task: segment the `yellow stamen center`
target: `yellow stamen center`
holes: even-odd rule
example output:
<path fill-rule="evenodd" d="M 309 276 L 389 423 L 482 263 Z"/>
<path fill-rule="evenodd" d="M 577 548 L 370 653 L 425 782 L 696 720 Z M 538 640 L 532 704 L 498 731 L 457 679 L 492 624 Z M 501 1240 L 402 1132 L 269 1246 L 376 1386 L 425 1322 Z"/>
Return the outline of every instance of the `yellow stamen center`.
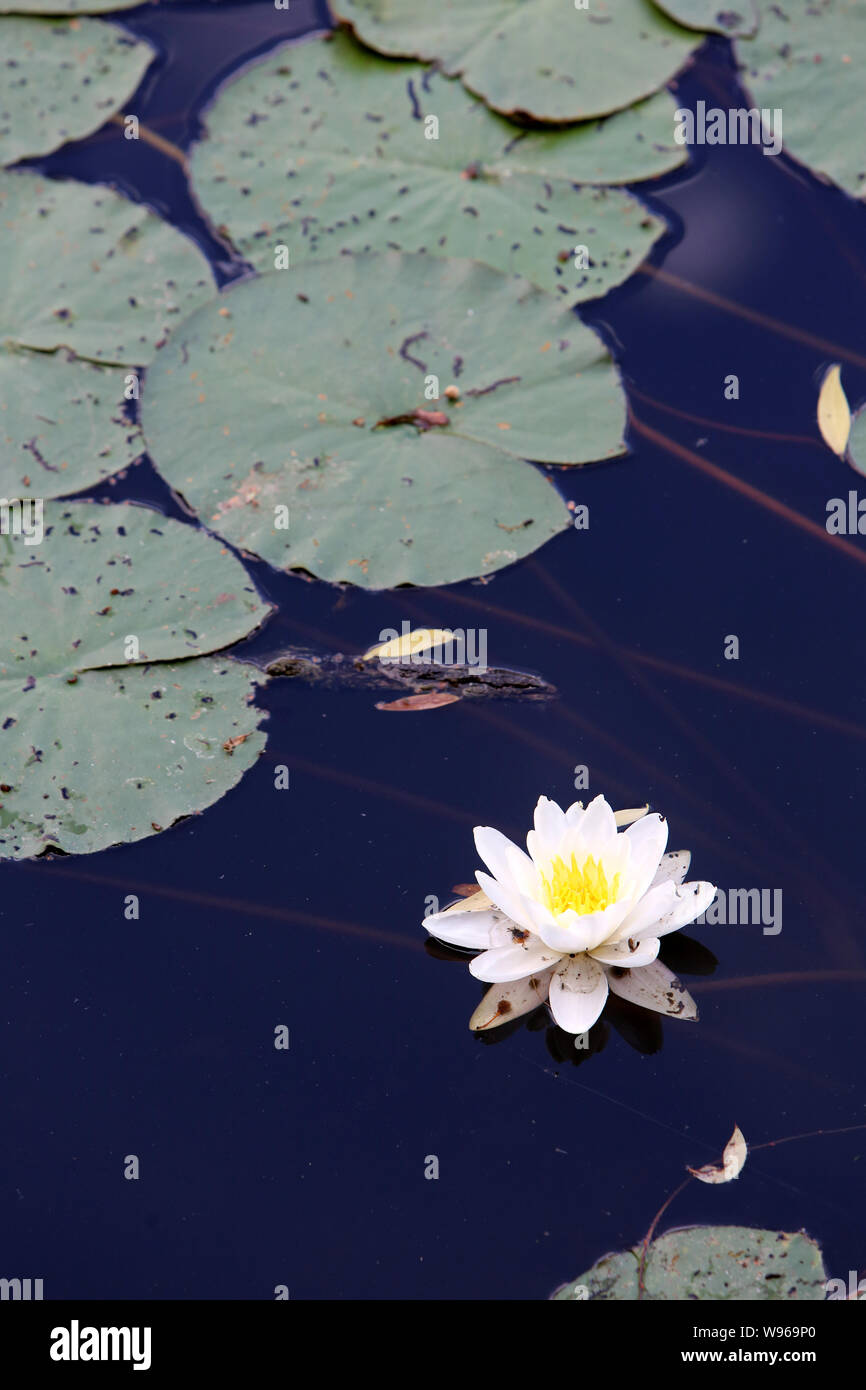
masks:
<path fill-rule="evenodd" d="M 556 916 L 571 909 L 581 915 L 602 910 L 618 899 L 620 874 L 616 873 L 609 884 L 603 865 L 590 855 L 580 867 L 573 853 L 570 865 L 558 856 L 552 861 L 549 876 L 542 876 L 542 900 L 550 912 Z"/>

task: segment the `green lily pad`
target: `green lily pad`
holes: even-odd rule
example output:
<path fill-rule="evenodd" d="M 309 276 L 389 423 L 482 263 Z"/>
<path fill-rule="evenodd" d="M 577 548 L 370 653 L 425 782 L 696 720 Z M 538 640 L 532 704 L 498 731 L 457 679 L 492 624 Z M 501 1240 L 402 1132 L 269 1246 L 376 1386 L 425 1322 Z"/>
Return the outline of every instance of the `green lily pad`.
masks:
<path fill-rule="evenodd" d="M 141 5 L 144 0 L 0 0 L 0 14 L 29 14 L 52 15 L 91 14 L 132 8 Z"/>
<path fill-rule="evenodd" d="M 753 0 L 653 0 L 657 7 L 670 18 L 685 27 L 732 36 L 753 33 L 757 26 L 757 17 Z"/>
<path fill-rule="evenodd" d="M 69 141 L 80 139 L 100 128 L 136 90 L 155 55 L 154 48 L 111 25 L 93 19 L 57 20 L 13 16 L 0 18 L 0 149 L 4 166 L 26 157 L 48 154 Z"/>
<path fill-rule="evenodd" d="M 140 507 L 47 502 L 42 516 L 43 536 L 30 546 L 4 516 L 0 557 L 0 857 L 27 858 L 51 847 L 78 854 L 145 837 L 212 803 L 236 783 L 264 746 L 264 735 L 257 732 L 264 712 L 250 706 L 261 677 L 252 667 L 206 654 L 246 636 L 268 615 L 240 562 L 204 533 Z"/>
<path fill-rule="evenodd" d="M 72 674 L 101 667 L 128 664 L 126 636 L 135 634 L 140 652 L 132 660 L 149 662 L 204 655 L 236 642 L 260 625 L 268 613 L 241 564 L 207 534 L 139 506 L 48 502 L 43 509 L 43 540 L 28 546 L 22 535 L 0 534 L 0 680 L 22 683 L 27 677 Z"/>
<path fill-rule="evenodd" d="M 30 690 L 0 679 L 0 740 L 4 782 L 0 789 L 0 857 L 22 859 L 52 850 L 81 854 L 140 840 L 210 806 L 234 786 L 263 750 L 266 736 L 258 728 L 266 713 L 250 704 L 263 677 L 250 665 L 211 657 L 147 667 L 87 671 L 70 684 L 68 678 L 45 675 Z"/>
<path fill-rule="evenodd" d="M 47 499 L 82 490 L 132 463 L 144 451 L 139 427 L 128 419 L 123 410 L 127 369 L 120 367 L 107 367 L 80 360 L 64 350 L 51 354 L 0 346 L 0 496 L 8 499 L 32 493 Z"/>
<path fill-rule="evenodd" d="M 862 406 L 852 417 L 851 430 L 848 441 L 847 461 L 860 473 L 866 475 L 866 406 Z"/>
<path fill-rule="evenodd" d="M 319 577 L 373 587 L 440 584 L 491 572 L 531 552 L 568 523 L 569 516 L 551 483 L 519 458 L 572 464 L 622 455 L 626 404 L 617 373 L 595 334 L 551 296 L 523 281 L 474 262 L 390 253 L 313 262 L 235 285 L 184 323 L 150 368 L 142 401 L 142 423 L 151 456 L 160 472 L 214 530 L 278 567 L 306 569 Z"/>
<path fill-rule="evenodd" d="M 650 1244 L 644 1269 L 644 1301 L 698 1300 L 727 1301 L 766 1300 L 824 1300 L 827 1277 L 819 1244 L 803 1232 L 789 1233 L 733 1226 L 699 1226 L 668 1232 Z M 605 1256 L 583 1275 L 553 1293 L 554 1300 L 565 1301 L 637 1301 L 640 1247 L 629 1251 Z"/>
<path fill-rule="evenodd" d="M 50 180 L 29 171 L 0 173 L 0 337 L 20 347 L 45 350 L 67 347 L 81 357 L 108 363 L 145 365 L 174 322 L 213 296 L 215 288 L 208 263 L 192 242 L 146 209 L 105 188 Z"/>
<path fill-rule="evenodd" d="M 736 52 L 743 83 L 756 107 L 783 110 L 783 136 L 785 152 L 854 195 L 861 196 L 866 192 L 866 158 L 862 133 L 866 125 L 866 86 L 862 80 L 866 57 L 866 9 L 859 0 L 787 0 L 780 6 L 761 2 L 759 31 L 754 38 L 737 41 Z"/>
<path fill-rule="evenodd" d="M 654 177 L 683 163 L 687 152 L 673 140 L 674 104 L 666 92 L 605 121 L 550 133 L 522 130 L 493 113 L 457 82 L 416 64 L 399 64 L 367 54 L 344 34 L 283 51 L 247 69 L 223 88 L 207 117 L 207 138 L 195 147 L 190 165 L 194 189 L 212 220 L 227 232 L 237 249 L 260 270 L 273 270 L 275 244 L 287 244 L 292 260 L 389 249 L 471 257 L 567 296 L 570 302 L 599 296 L 628 277 L 667 228 L 624 189 L 574 187 L 576 183 L 610 184 Z M 578 244 L 588 249 L 578 268 L 573 251 Z"/>
<path fill-rule="evenodd" d="M 460 74 L 466 86 L 498 111 L 554 122 L 585 120 L 620 110 L 654 93 L 671 80 L 704 38 L 675 24 L 648 0 L 592 0 L 587 10 L 578 10 L 564 0 L 440 0 L 433 6 L 428 0 L 329 0 L 334 16 L 350 26 L 361 41 L 383 54 L 439 62 L 448 75 Z"/>

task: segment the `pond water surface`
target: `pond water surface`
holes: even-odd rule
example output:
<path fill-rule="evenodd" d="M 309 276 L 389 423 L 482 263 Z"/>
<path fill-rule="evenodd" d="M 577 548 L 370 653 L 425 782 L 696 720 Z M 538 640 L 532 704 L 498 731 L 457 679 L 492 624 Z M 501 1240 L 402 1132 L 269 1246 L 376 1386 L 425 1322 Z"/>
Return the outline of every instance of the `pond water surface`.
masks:
<path fill-rule="evenodd" d="M 384 593 L 345 592 L 251 564 L 257 585 L 280 610 L 241 651 L 261 660 L 292 644 L 359 652 L 400 623 L 486 629 L 489 663 L 535 670 L 560 689 L 554 704 L 465 702 L 429 714 L 389 718 L 366 691 L 324 692 L 284 679 L 267 688 L 269 747 L 238 787 L 204 815 L 126 849 L 3 867 L 0 1092 L 5 1273 L 43 1277 L 50 1298 L 268 1299 L 284 1283 L 294 1298 L 541 1299 L 607 1251 L 637 1241 L 687 1165 L 715 1160 L 736 1122 L 751 1143 L 864 1123 L 864 859 L 859 801 L 864 765 L 863 650 L 864 540 L 822 538 L 828 500 L 856 487 L 859 477 L 822 445 L 815 430 L 816 373 L 841 360 L 851 402 L 866 396 L 866 210 L 791 162 L 748 147 L 714 147 L 641 194 L 671 225 L 643 274 L 582 312 L 618 354 L 635 417 L 627 460 L 557 474 L 564 497 L 590 506 L 590 529 L 569 532 L 488 583 Z M 615 806 L 650 803 L 670 819 L 670 847 L 693 849 L 692 875 L 731 888 L 783 890 L 783 927 L 696 925 L 666 948 L 701 1007 L 697 1025 L 625 1013 L 594 1031 L 592 1054 L 580 1052 L 541 1015 L 481 1039 L 466 1028 L 481 989 L 466 970 L 425 950 L 424 902 L 474 877 L 473 825 L 486 822 L 522 839 L 539 793 L 570 803 L 578 764 Z M 862 1268 L 866 1130 L 758 1150 L 735 1186 L 689 1186 L 664 1219 L 807 1230 L 821 1241 L 831 1275 Z M 187 148 L 218 80 L 284 37 L 326 24 L 324 8 L 298 0 L 287 14 L 257 0 L 248 4 L 165 4 L 124 13 L 117 21 L 156 42 L 164 56 L 130 106 L 161 137 Z M 199 218 L 178 163 L 112 127 L 37 164 L 49 174 L 115 183 L 198 239 L 222 281 L 243 272 Z M 741 105 L 727 42 L 710 40 L 677 89 L 681 104 Z M 182 515 L 146 461 L 90 495 L 143 501 Z M 141 921 L 124 921 L 125 894 L 140 895 Z M 275 791 L 273 767 L 290 767 L 291 790 Z M 123 1158 L 139 1156 L 140 1181 L 123 1180 Z M 740 400 L 724 400 L 724 377 L 739 375 Z M 288 1052 L 273 1047 L 277 1025 L 291 1029 Z M 729 634 L 739 636 L 739 661 L 722 656 Z M 427 1156 L 438 1156 L 439 1180 L 424 1179 Z"/>

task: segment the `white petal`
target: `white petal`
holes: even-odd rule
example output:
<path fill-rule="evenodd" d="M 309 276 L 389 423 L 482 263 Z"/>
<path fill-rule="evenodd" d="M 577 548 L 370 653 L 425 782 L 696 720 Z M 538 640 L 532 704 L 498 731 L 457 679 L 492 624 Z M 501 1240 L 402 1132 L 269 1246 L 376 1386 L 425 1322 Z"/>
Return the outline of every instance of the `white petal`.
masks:
<path fill-rule="evenodd" d="M 617 942 L 605 942 L 590 952 L 593 958 L 603 963 L 633 969 L 646 966 L 656 959 L 660 945 L 658 938 L 649 937 L 640 941 L 628 940 Z"/>
<path fill-rule="evenodd" d="M 494 909 L 485 911 L 471 911 L 459 913 L 452 913 L 447 909 L 442 913 L 432 914 L 423 920 L 423 927 L 437 939 L 456 946 L 479 950 L 487 949 L 491 944 L 491 932 L 494 926 L 508 921 L 504 913 Z"/>
<path fill-rule="evenodd" d="M 493 983 L 512 981 L 526 977 L 556 962 L 559 953 L 550 952 L 535 938 L 530 938 L 524 943 L 514 942 L 510 945 L 486 950 L 469 962 L 470 972 L 478 979 Z"/>
<path fill-rule="evenodd" d="M 665 881 L 648 890 L 623 919 L 613 937 L 615 941 L 625 940 L 630 937 L 639 939 L 640 935 L 648 933 L 674 906 L 677 900 L 677 885 L 671 881 Z"/>
<path fill-rule="evenodd" d="M 641 968 L 620 973 L 617 967 L 609 967 L 607 973 L 608 982 L 611 992 L 639 1006 L 671 1016 L 675 1016 L 688 1020 L 696 1020 L 698 1016 L 696 1004 L 691 996 L 678 979 L 661 961 L 656 960 L 651 964 Z"/>
<path fill-rule="evenodd" d="M 543 796 L 538 799 L 534 814 L 533 857 L 536 863 L 547 862 L 559 853 L 566 826 L 565 814 L 557 803 Z"/>
<path fill-rule="evenodd" d="M 469 1021 L 470 1029 L 478 1031 L 494 1028 L 527 1014 L 546 1001 L 548 997 L 550 976 L 554 967 L 549 968 L 525 978 L 511 982 L 495 984 L 487 991 Z"/>
<path fill-rule="evenodd" d="M 505 885 L 481 871 L 476 871 L 476 878 L 480 886 L 501 911 L 517 924 L 529 930 L 534 930 L 533 922 L 526 908 L 522 895 L 511 885 Z"/>
<path fill-rule="evenodd" d="M 654 879 L 667 844 L 668 824 L 660 815 L 654 813 L 639 820 L 625 830 L 622 835 L 629 840 L 631 855 L 629 890 L 635 899 L 647 891 Z"/>
<path fill-rule="evenodd" d="M 676 903 L 651 928 L 637 932 L 638 940 L 649 931 L 655 936 L 663 936 L 690 923 L 708 907 L 713 900 L 717 891 L 715 885 L 702 881 L 690 881 L 676 888 Z"/>
<path fill-rule="evenodd" d="M 691 859 L 691 852 L 687 850 L 666 853 L 662 858 L 657 873 L 650 887 L 655 887 L 661 882 L 671 880 L 678 885 L 682 883 L 689 868 Z"/>
<path fill-rule="evenodd" d="M 584 855 L 592 855 L 596 860 L 603 859 L 605 855 L 609 854 L 616 841 L 617 833 L 614 813 L 604 797 L 600 795 L 591 801 L 579 823 L 578 830 L 581 848 Z"/>
<path fill-rule="evenodd" d="M 595 947 L 615 934 L 629 907 L 628 901 L 621 903 L 614 903 L 599 911 L 583 914 L 570 910 L 549 921 L 539 921 L 536 930 L 550 948 L 563 953 L 576 954 Z"/>
<path fill-rule="evenodd" d="M 581 801 L 576 801 L 569 806 L 565 812 L 565 817 L 567 826 L 571 827 L 578 823 L 584 812 L 584 803 Z"/>
<path fill-rule="evenodd" d="M 598 963 L 587 956 L 582 955 L 569 960 L 551 975 L 549 1003 L 555 1022 L 567 1032 L 577 1034 L 587 1031 L 598 1018 L 603 1010 L 608 995 L 608 985 L 604 970 Z"/>
<path fill-rule="evenodd" d="M 479 826 L 474 829 L 475 844 L 479 855 L 495 879 L 507 886 L 513 885 L 519 892 L 532 891 L 537 883 L 537 872 L 528 855 L 495 828 Z"/>
<path fill-rule="evenodd" d="M 649 810 L 649 805 L 647 804 L 640 808 L 626 809 L 615 812 L 615 819 L 617 827 L 621 829 L 626 827 L 645 816 Z"/>

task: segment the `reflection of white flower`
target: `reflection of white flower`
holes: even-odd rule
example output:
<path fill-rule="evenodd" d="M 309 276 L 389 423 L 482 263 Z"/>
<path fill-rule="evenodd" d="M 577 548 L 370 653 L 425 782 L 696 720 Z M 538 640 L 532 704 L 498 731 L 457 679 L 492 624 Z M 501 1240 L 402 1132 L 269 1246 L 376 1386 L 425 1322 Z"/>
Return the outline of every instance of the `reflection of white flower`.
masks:
<path fill-rule="evenodd" d="M 603 1011 L 609 990 L 642 1006 L 687 1018 L 697 1017 L 694 1003 L 673 974 L 656 959 L 661 937 L 693 921 L 714 900 L 715 886 L 705 882 L 683 882 L 691 858 L 688 851 L 666 853 L 667 823 L 660 815 L 636 811 L 615 813 L 601 795 L 585 807 L 579 801 L 564 811 L 554 802 L 541 796 L 527 840 L 528 855 L 493 828 L 477 827 L 475 845 L 491 874 L 476 873 L 482 893 L 425 919 L 424 926 L 432 935 L 450 944 L 481 951 L 468 965 L 473 975 L 498 987 L 487 993 L 469 1026 L 483 1029 L 518 1016 L 547 999 L 557 1025 L 574 1034 L 587 1031 Z"/>

